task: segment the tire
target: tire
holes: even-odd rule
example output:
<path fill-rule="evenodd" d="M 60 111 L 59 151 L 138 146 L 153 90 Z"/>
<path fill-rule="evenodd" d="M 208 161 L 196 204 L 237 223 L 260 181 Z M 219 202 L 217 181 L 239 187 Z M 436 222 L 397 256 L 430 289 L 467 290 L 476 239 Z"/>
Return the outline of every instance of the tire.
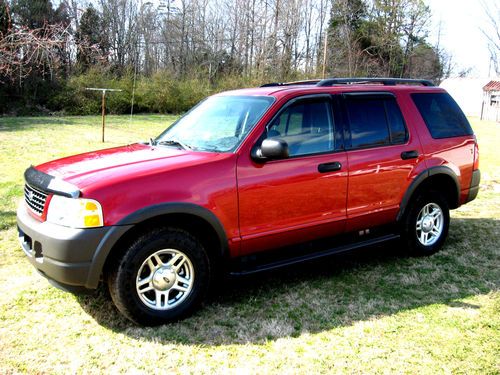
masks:
<path fill-rule="evenodd" d="M 206 252 L 200 242 L 192 235 L 184 230 L 173 228 L 159 228 L 141 236 L 129 246 L 123 255 L 114 265 L 109 272 L 107 282 L 111 297 L 118 310 L 126 317 L 137 324 L 151 326 L 172 322 L 188 316 L 203 302 L 210 284 L 210 263 Z"/>
<path fill-rule="evenodd" d="M 403 223 L 402 235 L 403 241 L 410 255 L 417 256 L 426 256 L 431 255 L 440 250 L 444 243 L 448 234 L 450 218 L 449 213 L 449 207 L 447 202 L 442 195 L 436 192 L 427 192 L 418 195 L 412 202 L 408 212 Z"/>

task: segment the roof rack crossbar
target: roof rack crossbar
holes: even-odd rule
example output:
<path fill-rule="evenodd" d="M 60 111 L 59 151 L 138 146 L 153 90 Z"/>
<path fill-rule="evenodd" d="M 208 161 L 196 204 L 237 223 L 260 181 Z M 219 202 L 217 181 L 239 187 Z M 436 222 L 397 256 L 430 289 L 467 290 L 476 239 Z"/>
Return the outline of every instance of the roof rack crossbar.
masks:
<path fill-rule="evenodd" d="M 315 86 L 321 87 L 337 85 L 345 84 L 346 85 L 350 84 L 363 83 L 379 83 L 388 86 L 393 86 L 399 84 L 418 84 L 424 86 L 435 86 L 432 82 L 428 80 L 411 79 L 403 78 L 327 78 L 329 79 L 324 79 L 318 82 Z"/>

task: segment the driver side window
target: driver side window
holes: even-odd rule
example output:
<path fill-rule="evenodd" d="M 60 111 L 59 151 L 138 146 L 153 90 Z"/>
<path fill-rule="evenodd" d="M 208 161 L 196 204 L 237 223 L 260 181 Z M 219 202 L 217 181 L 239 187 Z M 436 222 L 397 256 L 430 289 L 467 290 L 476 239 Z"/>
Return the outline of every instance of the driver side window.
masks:
<path fill-rule="evenodd" d="M 328 152 L 334 150 L 334 137 L 333 122 L 330 107 L 330 101 L 325 98 L 313 100 L 301 100 L 289 106 L 274 119 L 270 125 L 268 125 L 267 138 L 281 138 L 287 142 L 289 149 L 290 157 L 311 154 Z"/>

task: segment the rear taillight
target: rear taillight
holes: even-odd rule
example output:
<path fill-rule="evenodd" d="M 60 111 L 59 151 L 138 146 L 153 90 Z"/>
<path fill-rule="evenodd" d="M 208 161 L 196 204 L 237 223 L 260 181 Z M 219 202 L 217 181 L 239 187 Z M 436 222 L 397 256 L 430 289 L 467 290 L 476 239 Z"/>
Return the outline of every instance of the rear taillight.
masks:
<path fill-rule="evenodd" d="M 475 135 L 474 136 L 474 142 L 475 140 L 474 147 L 474 157 L 473 166 L 473 170 L 478 170 L 479 168 L 479 149 L 477 139 Z"/>

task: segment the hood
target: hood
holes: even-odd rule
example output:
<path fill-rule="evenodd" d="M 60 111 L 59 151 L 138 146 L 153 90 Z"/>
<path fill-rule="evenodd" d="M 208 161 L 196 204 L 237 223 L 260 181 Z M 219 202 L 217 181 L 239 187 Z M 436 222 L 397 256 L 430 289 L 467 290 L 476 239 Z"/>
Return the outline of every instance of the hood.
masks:
<path fill-rule="evenodd" d="M 36 166 L 36 169 L 55 177 L 71 183 L 82 189 L 97 182 L 102 185 L 103 181 L 111 182 L 117 179 L 121 180 L 138 175 L 152 174 L 156 171 L 166 171 L 183 167 L 195 165 L 214 160 L 220 159 L 223 154 L 204 152 L 195 152 L 178 149 L 174 147 L 154 146 L 143 144 L 134 144 L 125 146 L 86 153 L 72 156 L 52 161 Z"/>

